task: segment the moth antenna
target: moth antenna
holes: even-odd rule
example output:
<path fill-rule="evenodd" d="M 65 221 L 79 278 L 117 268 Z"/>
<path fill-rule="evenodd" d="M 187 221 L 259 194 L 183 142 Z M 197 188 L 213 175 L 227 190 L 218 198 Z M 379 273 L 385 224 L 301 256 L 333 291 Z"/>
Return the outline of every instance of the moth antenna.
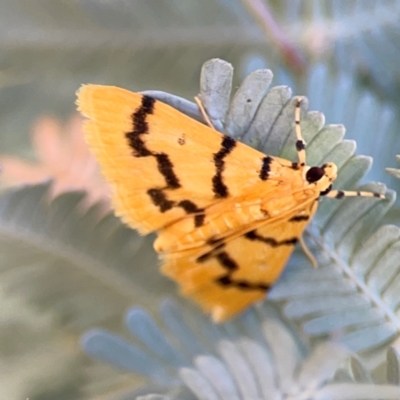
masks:
<path fill-rule="evenodd" d="M 295 113 L 295 130 L 297 139 L 296 144 L 296 149 L 298 154 L 299 164 L 300 168 L 303 170 L 306 164 L 306 161 L 305 142 L 302 136 L 300 121 L 301 121 L 300 117 L 301 107 L 302 98 L 297 96 L 296 100 Z"/>
<path fill-rule="evenodd" d="M 316 259 L 313 255 L 312 253 L 307 246 L 302 235 L 299 238 L 299 242 L 301 246 L 303 251 L 307 257 L 314 268 L 316 268 L 318 267 L 318 263 Z"/>
<path fill-rule="evenodd" d="M 340 199 L 344 197 L 374 197 L 378 198 L 385 199 L 385 195 L 375 192 L 355 191 L 352 191 L 332 190 L 325 197 Z"/>
<path fill-rule="evenodd" d="M 215 130 L 215 128 L 212 123 L 207 113 L 201 100 L 199 96 L 195 96 L 194 99 L 202 115 L 208 126 Z"/>

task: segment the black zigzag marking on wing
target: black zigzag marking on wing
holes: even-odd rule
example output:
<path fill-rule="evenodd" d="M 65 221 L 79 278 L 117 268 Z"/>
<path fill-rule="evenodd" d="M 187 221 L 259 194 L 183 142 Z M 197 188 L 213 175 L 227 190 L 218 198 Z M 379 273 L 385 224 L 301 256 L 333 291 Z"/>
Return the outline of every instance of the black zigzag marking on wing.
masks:
<path fill-rule="evenodd" d="M 205 216 L 204 210 L 203 208 L 199 208 L 196 204 L 189 200 L 183 200 L 178 203 L 177 202 L 177 206 L 183 208 L 187 214 L 195 214 L 194 219 L 195 227 L 198 227 L 203 225 L 204 224 Z"/>
<path fill-rule="evenodd" d="M 154 152 L 147 148 L 145 143 L 143 140 L 142 135 L 149 134 L 149 128 L 147 118 L 147 116 L 154 113 L 154 105 L 156 101 L 154 98 L 144 95 L 142 98 L 142 103 L 132 115 L 133 129 L 132 131 L 125 134 L 130 146 L 133 150 L 133 155 L 136 157 L 153 157 L 156 159 L 159 172 L 162 174 L 169 189 L 175 189 L 181 187 L 179 180 L 174 171 L 172 162 L 170 160 L 167 154 L 162 152 L 158 153 Z"/>
<path fill-rule="evenodd" d="M 167 154 L 163 153 L 158 153 L 160 154 L 154 154 L 155 158 L 156 158 L 159 172 L 163 175 L 167 185 L 167 188 L 174 189 L 181 187 L 181 185 L 178 178 L 175 174 L 174 170 L 173 169 L 173 165 L 169 158 Z"/>
<path fill-rule="evenodd" d="M 214 165 L 215 163 L 216 172 L 212 179 L 213 188 L 214 196 L 217 198 L 224 198 L 228 196 L 229 192 L 227 187 L 223 181 L 222 177 L 222 173 L 225 167 L 225 162 L 224 158 L 233 150 L 237 143 L 234 139 L 228 136 L 223 136 L 220 150 L 216 153 L 214 153 L 213 157 Z"/>
<path fill-rule="evenodd" d="M 263 283 L 256 283 L 241 279 L 233 279 L 232 274 L 239 269 L 239 265 L 232 259 L 227 251 L 222 250 L 225 245 L 223 240 L 209 242 L 209 244 L 215 244 L 215 247 L 210 251 L 197 259 L 198 262 L 204 262 L 214 257 L 226 271 L 226 273 L 215 280 L 220 285 L 228 288 L 231 287 L 235 287 L 242 290 L 256 290 L 267 291 L 270 289 L 270 285 Z M 265 237 L 260 235 L 254 230 L 245 234 L 244 237 L 252 241 L 260 241 L 272 247 L 285 246 L 292 246 L 297 243 L 298 239 L 295 237 L 279 241 L 271 237 Z M 302 216 L 300 220 L 304 220 Z"/>
<path fill-rule="evenodd" d="M 216 279 L 216 282 L 221 285 L 225 287 L 234 287 L 238 288 L 242 290 L 256 290 L 267 291 L 270 289 L 270 285 L 263 283 L 253 283 L 246 280 L 232 279 L 230 275 L 227 274 L 220 277 Z"/>
<path fill-rule="evenodd" d="M 270 246 L 275 247 L 291 245 L 295 245 L 297 243 L 298 239 L 299 238 L 294 237 L 278 241 L 272 237 L 267 237 L 259 235 L 256 230 L 252 230 L 254 231 L 247 232 L 244 236 L 249 240 L 254 241 L 260 241 L 269 245 Z"/>
<path fill-rule="evenodd" d="M 161 212 L 163 213 L 169 210 L 175 206 L 176 205 L 174 201 L 168 200 L 167 196 L 166 195 L 162 189 L 158 189 L 154 188 L 153 189 L 149 189 L 147 192 L 151 199 L 154 205 L 158 206 Z"/>
<path fill-rule="evenodd" d="M 261 170 L 259 175 L 261 180 L 267 180 L 269 176 L 270 170 L 270 164 L 271 164 L 273 160 L 270 156 L 267 156 L 262 159 L 262 165 Z"/>
<path fill-rule="evenodd" d="M 309 215 L 296 215 L 292 217 L 289 220 L 289 222 L 299 222 L 308 221 L 310 217 Z"/>
<path fill-rule="evenodd" d="M 125 135 L 129 142 L 130 147 L 134 150 L 134 157 L 141 157 L 152 156 L 152 152 L 146 148 L 145 144 L 140 136 L 143 134 L 148 134 L 148 128 L 147 115 L 154 113 L 154 107 L 155 99 L 148 96 L 143 96 L 141 106 L 133 113 L 132 117 L 133 127 L 133 131 L 125 134 Z"/>
<path fill-rule="evenodd" d="M 218 262 L 226 271 L 226 273 L 219 277 L 215 279 L 216 283 L 226 288 L 234 287 L 243 290 L 255 290 L 268 291 L 270 287 L 268 284 L 262 283 L 258 283 L 250 282 L 246 280 L 242 279 L 233 279 L 232 274 L 240 268 L 235 260 L 231 257 L 227 251 L 222 250 L 225 246 L 224 240 L 215 240 L 211 239 L 207 242 L 210 244 L 214 244 L 215 246 L 212 250 L 197 258 L 197 262 L 203 263 L 212 258 L 215 258 Z"/>
<path fill-rule="evenodd" d="M 142 135 L 150 133 L 147 116 L 154 113 L 154 107 L 156 100 L 149 96 L 143 95 L 141 104 L 132 115 L 133 130 L 125 134 L 126 137 L 135 157 L 155 157 L 158 170 L 164 178 L 166 184 L 166 188 L 150 188 L 147 192 L 153 204 L 159 207 L 161 213 L 163 213 L 175 207 L 180 207 L 188 214 L 196 214 L 194 217 L 194 223 L 196 227 L 203 225 L 205 217 L 204 209 L 200 208 L 190 200 L 184 200 L 177 202 L 169 200 L 165 191 L 177 189 L 181 187 L 179 180 L 174 171 L 174 167 L 168 155 L 162 152 L 155 152 L 147 148 L 143 140 Z"/>
<path fill-rule="evenodd" d="M 183 209 L 187 214 L 194 214 L 194 223 L 195 227 L 201 227 L 204 223 L 205 217 L 205 213 L 203 208 L 199 208 L 196 204 L 189 200 L 183 200 L 178 202 L 172 201 L 167 198 L 166 194 L 163 189 L 152 188 L 147 191 L 150 198 L 154 205 L 158 206 L 161 212 L 163 213 L 175 207 L 179 207 Z"/>

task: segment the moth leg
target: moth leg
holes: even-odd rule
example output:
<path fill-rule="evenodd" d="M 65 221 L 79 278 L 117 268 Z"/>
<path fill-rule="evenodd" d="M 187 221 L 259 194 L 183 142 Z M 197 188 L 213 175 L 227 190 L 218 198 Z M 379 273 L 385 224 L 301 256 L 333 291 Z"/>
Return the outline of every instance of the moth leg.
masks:
<path fill-rule="evenodd" d="M 331 190 L 325 197 L 340 199 L 344 197 L 358 197 L 356 196 L 365 197 L 374 197 L 384 199 L 385 197 L 384 195 L 376 192 L 355 191 L 354 191 L 353 191 Z"/>
<path fill-rule="evenodd" d="M 200 111 L 208 126 L 215 130 L 215 128 L 212 123 L 204 107 L 200 98 L 201 97 L 195 96 L 194 99 L 196 103 L 200 110 Z"/>
<path fill-rule="evenodd" d="M 307 257 L 314 268 L 317 268 L 318 266 L 317 260 L 315 258 L 312 253 L 308 248 L 304 240 L 303 236 L 300 236 L 299 241 L 303 251 Z"/>
<path fill-rule="evenodd" d="M 297 139 L 296 144 L 296 149 L 298 154 L 299 164 L 301 169 L 304 169 L 305 165 L 306 165 L 306 161 L 305 142 L 302 136 L 301 128 L 300 123 L 300 115 L 302 98 L 297 96 L 296 100 L 295 113 L 295 130 Z"/>

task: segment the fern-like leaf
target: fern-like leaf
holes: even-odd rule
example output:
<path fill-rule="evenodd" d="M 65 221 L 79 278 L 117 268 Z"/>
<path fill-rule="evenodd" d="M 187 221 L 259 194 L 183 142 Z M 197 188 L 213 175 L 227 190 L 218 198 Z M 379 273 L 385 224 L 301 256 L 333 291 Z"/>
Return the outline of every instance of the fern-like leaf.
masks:
<path fill-rule="evenodd" d="M 142 310 L 134 309 L 129 312 L 126 319 L 127 326 L 134 337 L 134 342 L 125 340 L 107 331 L 98 329 L 87 332 L 81 340 L 85 350 L 94 357 L 130 372 L 142 374 L 155 383 L 165 385 L 157 390 L 149 389 L 147 393 L 157 393 L 144 398 L 149 399 L 165 396 L 169 399 L 211 399 L 232 400 L 289 398 L 293 400 L 334 398 L 351 400 L 366 399 L 398 399 L 399 387 L 396 383 L 361 380 L 357 371 L 368 371 L 357 358 L 350 358 L 348 350 L 336 343 L 325 342 L 311 350 L 297 336 L 295 331 L 286 325 L 270 302 L 265 302 L 259 309 L 258 316 L 251 309 L 235 321 L 223 326 L 217 326 L 204 318 L 198 310 L 193 311 L 182 309 L 169 300 L 161 305 L 160 316 L 167 327 L 161 328 Z M 113 398 L 135 398 L 135 391 L 127 389 L 122 396 Z M 146 392 L 145 386 L 140 392 Z"/>

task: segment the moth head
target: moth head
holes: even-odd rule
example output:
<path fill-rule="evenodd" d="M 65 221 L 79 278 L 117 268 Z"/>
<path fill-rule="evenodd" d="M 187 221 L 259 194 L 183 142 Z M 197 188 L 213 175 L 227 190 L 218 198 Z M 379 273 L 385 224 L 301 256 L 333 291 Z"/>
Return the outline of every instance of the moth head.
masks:
<path fill-rule="evenodd" d="M 321 167 L 315 166 L 311 167 L 306 171 L 305 178 L 309 184 L 314 184 L 316 188 L 320 193 L 320 195 L 326 195 L 331 189 L 332 183 L 337 177 L 337 166 L 333 163 L 325 163 Z"/>

